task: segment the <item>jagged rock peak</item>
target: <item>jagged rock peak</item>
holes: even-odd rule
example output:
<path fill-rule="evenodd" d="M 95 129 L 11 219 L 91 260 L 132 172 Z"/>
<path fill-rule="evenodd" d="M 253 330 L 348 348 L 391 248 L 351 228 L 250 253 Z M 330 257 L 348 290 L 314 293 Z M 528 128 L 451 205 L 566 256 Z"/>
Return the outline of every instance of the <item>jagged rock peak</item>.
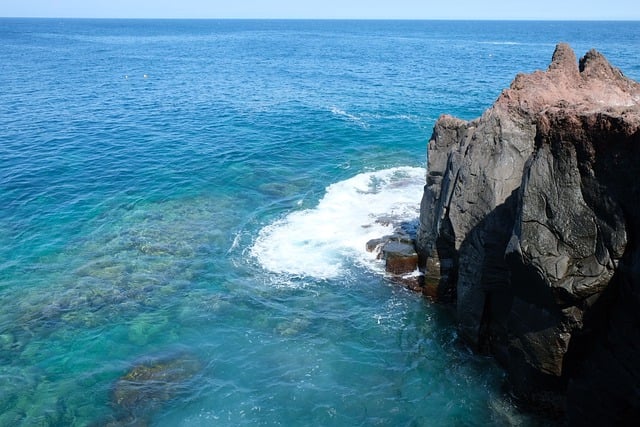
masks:
<path fill-rule="evenodd" d="M 565 43 L 559 43 L 556 47 L 552 57 L 552 61 L 548 69 L 549 72 L 560 72 L 574 78 L 579 77 L 577 61 L 576 55 L 569 45 Z"/>
<path fill-rule="evenodd" d="M 535 115 L 554 107 L 568 108 L 575 111 L 616 110 L 620 111 L 632 109 L 637 111 L 640 103 L 640 84 L 624 76 L 620 70 L 612 66 L 602 54 L 592 48 L 578 63 L 574 52 L 568 44 L 562 42 L 556 46 L 551 63 L 546 71 L 537 71 L 530 74 L 518 74 L 508 89 L 504 91 L 496 103 L 497 108 L 517 109 L 526 113 Z"/>
<path fill-rule="evenodd" d="M 613 80 L 623 81 L 627 82 L 627 80 L 619 69 L 611 65 L 605 57 L 601 53 L 594 49 L 592 49 L 586 53 L 584 57 L 580 59 L 579 68 L 580 72 L 584 78 L 592 78 L 604 80 L 606 79 Z"/>

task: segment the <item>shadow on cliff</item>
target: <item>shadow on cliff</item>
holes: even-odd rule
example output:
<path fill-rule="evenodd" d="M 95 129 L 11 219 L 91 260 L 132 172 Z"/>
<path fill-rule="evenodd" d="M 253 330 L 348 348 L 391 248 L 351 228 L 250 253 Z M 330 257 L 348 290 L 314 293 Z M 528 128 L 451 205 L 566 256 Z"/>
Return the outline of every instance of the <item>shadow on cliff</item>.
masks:
<path fill-rule="evenodd" d="M 602 185 L 589 187 L 597 191 L 585 191 L 585 195 L 600 217 L 608 218 L 606 208 L 611 199 L 621 207 L 627 243 L 614 275 L 606 288 L 585 315 L 583 329 L 574 335 L 565 359 L 565 375 L 570 378 L 567 393 L 569 423 L 576 426 L 588 419 L 592 425 L 636 425 L 640 417 L 640 284 L 640 214 L 637 209 L 640 198 L 640 130 L 630 134 L 626 133 L 622 123 L 614 122 L 608 127 L 603 127 L 593 140 L 594 152 L 578 152 L 584 174 Z M 584 167 L 592 159 L 593 174 Z"/>
<path fill-rule="evenodd" d="M 516 259 L 506 259 L 505 252 L 514 229 L 519 201 L 519 188 L 512 192 L 504 202 L 491 211 L 474 227 L 467 234 L 460 246 L 459 257 L 454 258 L 456 253 L 452 233 L 446 233 L 437 240 L 436 248 L 441 257 L 448 255 L 449 263 L 442 263 L 445 267 L 442 272 L 448 280 L 440 285 L 452 287 L 447 292 L 458 297 L 456 302 L 460 329 L 464 340 L 481 353 L 492 354 L 509 373 L 507 389 L 518 401 L 521 407 L 549 417 L 548 422 L 554 423 L 564 415 L 564 403 L 563 394 L 567 384 L 566 379 L 550 374 L 546 374 L 531 366 L 527 357 L 526 344 L 519 341 L 518 337 L 555 331 L 562 319 L 562 313 L 555 306 L 553 294 L 538 272 Z M 474 269 L 467 269 L 463 260 L 480 263 L 481 278 L 473 276 Z"/>
<path fill-rule="evenodd" d="M 570 425 L 634 425 L 640 417 L 640 301 L 640 215 L 637 210 L 640 197 L 640 130 L 630 134 L 612 132 L 611 126 L 603 126 L 602 135 L 596 133 L 588 144 L 574 142 L 581 179 L 581 190 L 586 203 L 596 216 L 599 234 L 616 265 L 613 276 L 601 292 L 568 302 L 531 262 L 516 251 L 505 255 L 512 233 L 518 233 L 519 190 L 515 191 L 468 232 L 456 257 L 453 235 L 444 231 L 437 242 L 438 253 L 447 255 L 452 264 L 446 266 L 447 286 L 456 286 L 459 327 L 464 339 L 479 351 L 493 354 L 509 373 L 509 388 L 524 406 L 558 421 L 566 414 Z M 616 254 L 610 239 L 617 238 L 614 234 L 627 233 L 624 254 Z M 466 269 L 465 260 L 481 266 L 481 278 L 470 276 L 476 269 Z"/>

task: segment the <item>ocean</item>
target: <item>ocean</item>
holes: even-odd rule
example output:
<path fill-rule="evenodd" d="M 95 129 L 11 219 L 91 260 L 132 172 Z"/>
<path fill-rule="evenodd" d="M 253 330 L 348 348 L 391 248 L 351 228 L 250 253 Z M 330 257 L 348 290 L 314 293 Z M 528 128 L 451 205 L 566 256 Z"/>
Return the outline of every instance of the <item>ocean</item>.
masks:
<path fill-rule="evenodd" d="M 383 218 L 416 219 L 425 178 L 426 145 L 437 117 L 445 113 L 472 120 L 490 106 L 517 73 L 547 68 L 556 43 L 569 42 L 578 56 L 595 47 L 628 76 L 640 80 L 640 22 L 301 21 L 0 19 L 0 426 L 209 426 L 272 425 L 295 426 L 455 426 L 536 425 L 541 421 L 522 411 L 508 393 L 505 375 L 492 358 L 472 353 L 458 338 L 452 309 L 429 301 L 386 278 L 380 261 L 364 249 L 367 241 L 392 231 Z"/>

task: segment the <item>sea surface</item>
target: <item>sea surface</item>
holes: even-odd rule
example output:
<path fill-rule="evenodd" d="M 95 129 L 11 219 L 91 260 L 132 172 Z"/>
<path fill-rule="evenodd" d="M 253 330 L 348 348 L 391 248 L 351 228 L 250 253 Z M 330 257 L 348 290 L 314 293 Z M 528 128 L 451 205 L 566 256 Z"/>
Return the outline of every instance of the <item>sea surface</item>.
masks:
<path fill-rule="evenodd" d="M 517 73 L 547 68 L 556 42 L 569 42 L 579 56 L 594 47 L 631 78 L 640 79 L 640 22 L 297 21 L 0 19 L 0 426 L 230 426 L 253 425 L 312 426 L 460 426 L 535 425 L 540 421 L 523 412 L 508 394 L 504 373 L 491 358 L 473 354 L 458 338 L 451 309 L 430 302 L 385 278 L 381 263 L 365 251 L 366 241 L 391 232 L 383 217 L 415 221 L 425 180 L 426 145 L 437 117 L 445 113 L 472 120 L 488 108 Z"/>

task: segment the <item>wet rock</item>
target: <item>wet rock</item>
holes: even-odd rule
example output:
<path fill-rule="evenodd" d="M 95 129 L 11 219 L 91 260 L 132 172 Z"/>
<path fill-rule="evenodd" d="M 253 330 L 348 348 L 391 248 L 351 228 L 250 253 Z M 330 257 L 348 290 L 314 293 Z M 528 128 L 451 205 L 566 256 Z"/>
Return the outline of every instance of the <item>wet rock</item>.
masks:
<path fill-rule="evenodd" d="M 412 224 L 404 223 L 396 223 L 394 234 L 371 240 L 366 244 L 367 251 L 378 253 L 377 258 L 385 261 L 385 270 L 393 281 L 401 284 L 413 290 L 422 292 L 422 275 L 418 270 L 418 254 L 415 247 L 415 229 Z M 384 219 L 390 221 L 387 224 L 393 223 L 393 219 Z"/>
<path fill-rule="evenodd" d="M 418 256 L 413 244 L 400 241 L 388 241 L 382 246 L 381 250 L 385 263 L 386 272 L 397 275 L 402 275 L 410 273 L 416 270 L 418 265 Z"/>
<path fill-rule="evenodd" d="M 378 239 L 373 239 L 368 241 L 366 244 L 366 250 L 369 252 L 377 252 L 379 255 L 381 247 L 383 246 L 386 241 L 384 238 L 376 238 Z"/>
<path fill-rule="evenodd" d="M 570 424 L 623 422 L 640 417 L 640 331 L 640 257 L 636 238 L 640 225 L 637 203 L 640 193 L 640 84 L 625 77 L 598 52 L 591 50 L 578 62 L 569 45 L 558 44 L 548 70 L 518 75 L 511 85 L 479 119 L 468 122 L 444 115 L 437 121 L 428 149 L 428 175 L 421 206 L 420 225 L 416 243 L 428 295 L 451 295 L 455 300 L 461 336 L 476 349 L 492 353 L 507 368 L 513 392 L 528 404 L 560 415 L 567 407 Z"/>
<path fill-rule="evenodd" d="M 430 299 L 434 301 L 445 302 L 453 302 L 455 299 L 455 286 L 450 285 L 449 281 L 454 279 L 451 274 L 450 260 L 441 261 L 435 256 L 425 259 L 425 265 L 421 268 L 423 277 L 423 293 Z"/>

